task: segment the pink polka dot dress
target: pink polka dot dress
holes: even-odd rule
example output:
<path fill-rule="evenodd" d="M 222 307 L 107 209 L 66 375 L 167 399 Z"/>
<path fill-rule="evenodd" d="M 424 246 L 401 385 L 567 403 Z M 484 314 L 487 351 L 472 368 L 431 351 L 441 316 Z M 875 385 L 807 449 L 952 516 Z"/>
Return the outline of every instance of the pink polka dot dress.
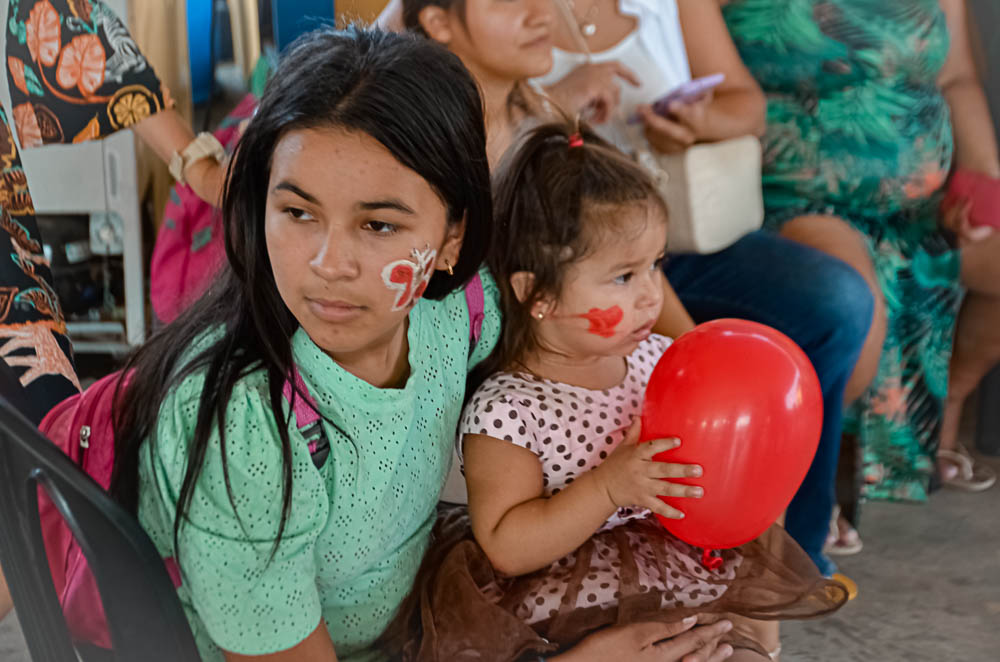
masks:
<path fill-rule="evenodd" d="M 609 389 L 598 391 L 550 381 L 525 373 L 499 373 L 490 377 L 479 387 L 466 407 L 460 425 L 460 435 L 478 434 L 502 439 L 536 453 L 542 466 L 545 496 L 553 496 L 579 477 L 597 466 L 622 442 L 635 417 L 640 415 L 647 381 L 657 362 L 672 342 L 666 337 L 653 335 L 641 344 L 627 359 L 627 371 L 623 382 Z M 622 508 L 606 522 L 605 529 L 632 519 L 646 517 L 649 513 L 644 509 Z"/>
<path fill-rule="evenodd" d="M 622 442 L 632 421 L 641 413 L 646 385 L 655 365 L 672 341 L 664 336 L 652 335 L 627 357 L 627 373 L 622 382 L 612 388 L 597 391 L 550 381 L 525 373 L 499 373 L 487 379 L 473 395 L 463 414 L 459 434 L 481 434 L 504 440 L 536 453 L 542 467 L 545 496 L 552 496 L 601 463 Z M 630 531 L 625 534 L 637 555 L 639 591 L 662 589 L 661 607 L 696 607 L 719 597 L 726 589 L 725 582 L 732 579 L 743 557 L 737 551 L 727 555 L 724 567 L 711 575 L 700 565 L 700 551 L 666 534 L 646 509 L 621 507 L 598 531 L 608 531 L 631 520 L 646 520 L 654 526 L 640 534 Z M 595 544 L 593 566 L 581 579 L 576 603 L 581 607 L 613 603 L 620 597 L 619 554 L 613 543 L 591 541 Z M 555 617 L 571 574 L 575 552 L 552 564 L 539 590 L 530 592 L 515 613 L 530 624 Z M 659 577 L 655 566 L 662 555 L 669 569 L 665 577 Z M 657 551 L 651 550 L 651 543 L 662 547 Z"/>
<path fill-rule="evenodd" d="M 777 524 L 759 538 L 738 548 L 721 551 L 722 567 L 710 571 L 701 565 L 701 550 L 675 538 L 644 508 L 621 508 L 605 521 L 582 546 L 541 570 L 512 578 L 496 571 L 472 535 L 466 506 L 440 507 L 432 544 L 412 592 L 400 610 L 388 640 L 405 643 L 389 650 L 392 658 L 415 662 L 442 662 L 455 659 L 514 660 L 530 650 L 546 653 L 564 649 L 593 631 L 609 625 L 656 621 L 672 623 L 694 614 L 708 622 L 720 618 L 734 619 L 735 628 L 723 639 L 735 647 L 753 650 L 766 658 L 769 651 L 756 637 L 748 619 L 810 618 L 837 610 L 846 600 L 846 588 L 821 577 L 810 559 Z M 536 455 L 543 471 L 544 496 L 552 496 L 601 463 L 622 442 L 634 418 L 640 414 L 648 379 L 671 340 L 653 334 L 628 357 L 625 379 L 613 388 L 597 391 L 549 381 L 524 373 L 498 373 L 487 379 L 470 398 L 461 417 L 460 433 L 485 435 L 520 446 Z"/>

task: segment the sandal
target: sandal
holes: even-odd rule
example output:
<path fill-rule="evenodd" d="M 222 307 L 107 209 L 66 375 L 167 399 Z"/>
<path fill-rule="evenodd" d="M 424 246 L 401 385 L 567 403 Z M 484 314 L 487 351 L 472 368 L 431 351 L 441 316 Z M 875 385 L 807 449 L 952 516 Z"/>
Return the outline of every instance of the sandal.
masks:
<path fill-rule="evenodd" d="M 952 476 L 944 468 L 940 469 L 942 484 L 952 488 L 970 492 L 980 492 L 988 489 L 995 484 L 997 477 L 996 472 L 990 467 L 982 463 L 977 463 L 967 450 L 960 443 L 955 450 L 948 450 L 938 449 L 937 458 L 953 465 L 955 472 Z"/>
<path fill-rule="evenodd" d="M 831 579 L 840 583 L 845 587 L 847 591 L 848 601 L 854 600 L 858 594 L 858 587 L 856 583 L 844 574 L 840 573 L 835 573 Z"/>
<path fill-rule="evenodd" d="M 857 530 L 845 520 L 846 530 L 842 531 L 840 524 L 840 507 L 835 505 L 831 519 L 829 532 L 823 552 L 829 555 L 840 556 L 854 555 L 862 551 L 863 543 Z"/>

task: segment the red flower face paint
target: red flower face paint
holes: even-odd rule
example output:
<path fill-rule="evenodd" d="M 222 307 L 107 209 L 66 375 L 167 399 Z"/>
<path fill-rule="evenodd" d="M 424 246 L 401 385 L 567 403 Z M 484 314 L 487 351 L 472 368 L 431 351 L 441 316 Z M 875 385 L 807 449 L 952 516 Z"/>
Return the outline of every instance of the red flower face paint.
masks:
<path fill-rule="evenodd" d="M 387 288 L 398 293 L 391 311 L 403 310 L 422 296 L 433 274 L 433 266 L 437 255 L 436 251 L 428 245 L 422 250 L 413 249 L 411 253 L 412 259 L 397 260 L 385 266 L 382 271 L 382 279 Z"/>
<path fill-rule="evenodd" d="M 623 320 L 624 314 L 621 308 L 617 305 L 610 308 L 602 310 L 603 309 L 593 308 L 585 314 L 575 316 L 588 320 L 590 324 L 588 331 L 589 333 L 606 338 L 612 337 L 618 324 Z"/>

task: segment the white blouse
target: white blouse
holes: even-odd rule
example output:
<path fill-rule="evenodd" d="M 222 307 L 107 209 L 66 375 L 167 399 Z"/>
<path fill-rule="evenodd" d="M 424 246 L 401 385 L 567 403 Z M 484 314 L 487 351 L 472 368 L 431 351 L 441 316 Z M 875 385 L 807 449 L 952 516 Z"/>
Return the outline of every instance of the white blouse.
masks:
<path fill-rule="evenodd" d="M 599 135 L 627 152 L 632 152 L 636 134 L 641 135 L 636 127 L 628 127 L 626 120 L 635 113 L 637 106 L 650 103 L 677 86 L 692 79 L 675 0 L 619 0 L 620 11 L 624 14 L 638 18 L 638 27 L 615 46 L 589 56 L 589 62 L 598 63 L 617 61 L 635 72 L 642 84 L 637 88 L 625 81 L 619 81 L 621 92 L 621 112 L 602 125 L 595 127 Z M 587 54 L 570 52 L 553 48 L 553 68 L 546 75 L 532 80 L 535 84 L 545 87 L 555 84 L 588 60 Z"/>

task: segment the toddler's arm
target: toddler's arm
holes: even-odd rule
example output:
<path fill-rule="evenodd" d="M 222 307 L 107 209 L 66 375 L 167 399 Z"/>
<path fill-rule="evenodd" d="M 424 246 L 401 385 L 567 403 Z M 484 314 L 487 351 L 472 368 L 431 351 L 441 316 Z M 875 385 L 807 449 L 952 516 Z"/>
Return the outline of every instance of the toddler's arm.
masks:
<path fill-rule="evenodd" d="M 507 575 L 521 575 L 543 568 L 578 548 L 621 506 L 640 506 L 672 519 L 684 516 L 656 496 L 698 497 L 702 489 L 661 480 L 701 475 L 700 467 L 651 461 L 653 456 L 677 446 L 679 441 L 670 439 L 638 444 L 639 428 L 637 421 L 623 441 L 601 465 L 583 474 L 552 497 L 544 497 L 542 464 L 532 452 L 509 442 L 473 433 L 464 437 L 464 457 L 470 513 L 474 535 L 496 569 Z"/>

